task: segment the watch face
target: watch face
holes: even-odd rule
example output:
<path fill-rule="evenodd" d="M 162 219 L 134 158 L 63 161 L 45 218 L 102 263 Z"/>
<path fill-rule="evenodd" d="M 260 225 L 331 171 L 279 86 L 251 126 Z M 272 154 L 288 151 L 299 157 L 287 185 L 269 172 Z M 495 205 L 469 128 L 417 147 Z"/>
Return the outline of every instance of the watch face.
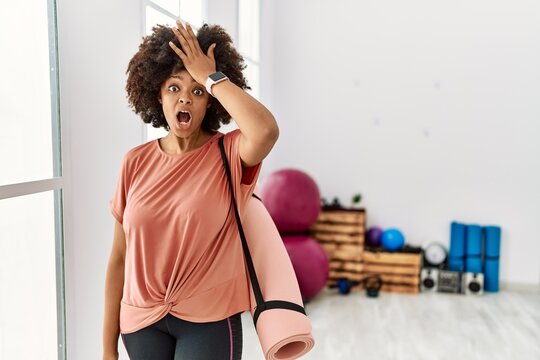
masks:
<path fill-rule="evenodd" d="M 226 75 L 221 72 L 215 72 L 209 76 L 211 80 L 215 82 L 226 77 Z"/>
<path fill-rule="evenodd" d="M 443 263 L 446 259 L 447 255 L 447 253 L 444 247 L 440 244 L 438 244 L 434 243 L 427 246 L 425 250 L 425 257 L 428 262 L 433 265 L 439 265 Z"/>

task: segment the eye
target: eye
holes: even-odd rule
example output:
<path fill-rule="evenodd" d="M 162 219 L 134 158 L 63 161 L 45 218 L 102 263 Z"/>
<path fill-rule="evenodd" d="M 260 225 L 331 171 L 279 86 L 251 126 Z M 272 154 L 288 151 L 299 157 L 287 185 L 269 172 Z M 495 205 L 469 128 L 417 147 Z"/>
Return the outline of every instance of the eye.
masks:
<path fill-rule="evenodd" d="M 176 91 L 180 89 L 175 85 L 171 85 L 167 88 L 171 91 Z"/>
<path fill-rule="evenodd" d="M 197 88 L 193 90 L 193 93 L 198 96 L 202 96 L 204 93 L 204 91 L 202 89 L 198 88 Z"/>

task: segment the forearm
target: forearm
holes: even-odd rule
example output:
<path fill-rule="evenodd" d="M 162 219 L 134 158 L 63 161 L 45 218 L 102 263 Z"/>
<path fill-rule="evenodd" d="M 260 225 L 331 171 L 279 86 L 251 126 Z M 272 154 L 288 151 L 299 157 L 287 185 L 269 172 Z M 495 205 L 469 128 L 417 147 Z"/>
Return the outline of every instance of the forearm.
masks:
<path fill-rule="evenodd" d="M 119 322 L 120 308 L 120 304 L 122 296 L 124 281 L 124 263 L 119 261 L 114 262 L 110 260 L 108 265 L 106 278 L 105 291 L 104 316 L 103 331 L 103 350 L 104 356 L 107 355 L 116 354 L 118 346 L 118 339 L 120 331 Z"/>
<path fill-rule="evenodd" d="M 213 86 L 212 91 L 217 99 L 228 112 L 237 124 L 242 134 L 249 143 L 253 146 L 259 146 L 265 148 L 267 151 L 265 155 L 270 151 L 277 139 L 279 134 L 279 129 L 276 120 L 270 111 L 256 99 L 239 87 L 230 81 L 223 81 Z"/>

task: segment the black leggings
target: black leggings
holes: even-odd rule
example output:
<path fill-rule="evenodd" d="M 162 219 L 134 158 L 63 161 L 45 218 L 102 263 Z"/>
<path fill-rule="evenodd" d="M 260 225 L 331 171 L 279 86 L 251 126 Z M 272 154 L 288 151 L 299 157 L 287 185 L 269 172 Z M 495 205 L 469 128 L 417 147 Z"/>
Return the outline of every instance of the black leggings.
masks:
<path fill-rule="evenodd" d="M 242 333 L 241 312 L 226 319 L 214 322 L 200 323 L 189 322 L 178 318 L 169 313 L 163 318 L 154 324 L 132 333 L 126 334 L 121 334 L 124 345 L 131 360 L 240 360 L 242 355 Z"/>

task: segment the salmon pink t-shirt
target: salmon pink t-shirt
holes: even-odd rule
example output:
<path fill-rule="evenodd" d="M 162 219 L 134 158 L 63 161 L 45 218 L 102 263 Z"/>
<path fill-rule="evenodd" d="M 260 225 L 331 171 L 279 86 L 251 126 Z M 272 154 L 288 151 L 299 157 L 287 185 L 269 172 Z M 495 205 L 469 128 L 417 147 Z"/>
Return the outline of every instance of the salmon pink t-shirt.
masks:
<path fill-rule="evenodd" d="M 120 331 L 124 334 L 134 332 L 158 321 L 168 313 L 185 320 L 195 322 L 206 322 L 222 320 L 232 315 L 249 309 L 249 280 L 245 265 L 243 251 L 236 224 L 227 177 L 223 166 L 218 144 L 219 137 L 224 136 L 224 145 L 231 169 L 234 188 L 241 217 L 256 184 L 261 164 L 243 170 L 239 154 L 240 131 L 236 130 L 224 135 L 218 131 L 205 145 L 186 153 L 175 155 L 164 153 L 156 139 L 135 147 L 124 155 L 115 193 L 109 204 L 112 214 L 122 225 L 125 233 L 126 245 L 124 283 L 120 314 Z"/>

